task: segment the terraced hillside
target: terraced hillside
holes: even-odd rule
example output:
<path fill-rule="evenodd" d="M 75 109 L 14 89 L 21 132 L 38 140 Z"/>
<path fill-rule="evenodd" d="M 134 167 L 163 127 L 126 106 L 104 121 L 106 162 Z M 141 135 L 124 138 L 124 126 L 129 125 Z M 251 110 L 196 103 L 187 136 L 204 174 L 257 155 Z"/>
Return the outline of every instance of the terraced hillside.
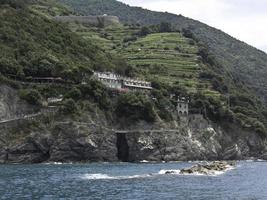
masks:
<path fill-rule="evenodd" d="M 119 53 L 128 59 L 130 64 L 137 67 L 145 76 L 158 79 L 170 84 L 177 82 L 181 83 L 191 89 L 196 88 L 197 82 L 198 74 L 200 70 L 199 62 L 197 54 L 198 50 L 196 46 L 190 45 L 188 40 L 180 35 L 179 33 L 155 33 L 142 38 L 140 38 L 136 41 L 127 45 L 128 46 Z"/>
<path fill-rule="evenodd" d="M 195 39 L 189 37 L 185 37 L 185 33 L 172 31 L 168 32 L 153 32 L 149 34 L 141 35 L 143 27 L 136 25 L 119 25 L 102 28 L 85 26 L 75 23 L 70 23 L 69 26 L 71 30 L 86 39 L 95 41 L 105 51 L 117 56 L 123 57 L 127 61 L 126 65 L 130 68 L 130 75 L 149 80 L 153 83 L 167 86 L 168 93 L 186 93 L 194 99 L 200 99 L 191 103 L 191 106 L 195 108 L 201 107 L 202 112 L 207 112 L 212 113 L 209 117 L 213 119 L 233 118 L 244 127 L 256 127 L 257 130 L 264 130 L 265 118 L 266 113 L 265 109 L 262 105 L 245 87 L 232 84 L 230 76 L 228 72 L 217 66 L 211 56 L 204 53 L 202 47 Z"/>
<path fill-rule="evenodd" d="M 90 14 L 95 15 L 104 14 L 115 15 L 119 17 L 122 22 L 127 23 L 138 23 L 144 25 L 157 24 L 163 21 L 171 23 L 179 29 L 181 30 L 185 28 L 191 30 L 197 39 L 209 47 L 210 51 L 220 65 L 223 71 L 228 71 L 235 81 L 240 83 L 250 89 L 250 93 L 254 93 L 253 95 L 257 94 L 261 99 L 267 103 L 267 56 L 265 53 L 238 40 L 221 31 L 195 20 L 186 17 L 165 12 L 156 12 L 138 7 L 132 7 L 130 6 L 115 0 L 58 0 L 80 15 L 86 15 Z"/>
<path fill-rule="evenodd" d="M 153 33 L 146 36 L 139 36 L 138 34 L 142 28 L 138 26 L 120 25 L 111 26 L 104 28 L 90 27 L 75 23 L 70 23 L 69 25 L 70 29 L 86 39 L 93 40 L 101 46 L 104 50 L 120 56 L 126 59 L 128 64 L 134 69 L 134 75 L 143 78 L 160 81 L 161 82 L 172 86 L 177 85 L 187 90 L 187 92 L 194 93 L 200 91 L 207 95 L 219 96 L 219 93 L 213 90 L 209 82 L 199 79 L 199 73 L 206 69 L 198 54 L 199 50 L 197 45 L 192 39 L 186 38 L 179 32 Z"/>

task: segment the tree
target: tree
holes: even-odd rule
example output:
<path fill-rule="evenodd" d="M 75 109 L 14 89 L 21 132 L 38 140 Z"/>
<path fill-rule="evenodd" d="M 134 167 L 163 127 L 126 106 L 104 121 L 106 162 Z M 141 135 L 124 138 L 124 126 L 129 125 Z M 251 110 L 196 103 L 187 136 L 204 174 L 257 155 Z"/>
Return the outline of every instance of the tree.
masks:
<path fill-rule="evenodd" d="M 89 98 L 99 105 L 102 109 L 108 110 L 110 107 L 111 102 L 108 93 L 107 88 L 99 81 L 92 79 L 85 85 L 80 85 L 80 87 L 79 88 L 84 99 L 85 98 Z"/>
<path fill-rule="evenodd" d="M 145 36 L 151 33 L 151 31 L 149 27 L 145 26 L 143 27 L 142 27 L 139 33 L 140 36 Z"/>
<path fill-rule="evenodd" d="M 159 32 L 162 32 L 160 33 L 165 32 L 172 32 L 172 27 L 170 23 L 165 22 L 161 22 L 159 26 Z"/>
<path fill-rule="evenodd" d="M 26 101 L 30 104 L 35 105 L 39 105 L 37 106 L 41 105 L 41 101 L 42 97 L 40 93 L 36 90 L 33 89 L 29 90 L 24 90 L 20 91 L 20 98 Z"/>
<path fill-rule="evenodd" d="M 153 108 L 153 104 L 151 102 L 148 98 L 141 94 L 130 93 L 126 93 L 119 96 L 118 102 L 117 104 L 116 113 L 119 118 L 124 117 L 130 120 L 131 121 L 145 120 L 146 121 L 151 122 L 155 120 L 155 113 Z"/>
<path fill-rule="evenodd" d="M 65 114 L 72 114 L 77 112 L 78 110 L 78 108 L 74 100 L 72 99 L 66 99 L 63 103 L 60 109 L 60 113 L 61 112 Z"/>
<path fill-rule="evenodd" d="M 193 33 L 190 29 L 182 29 L 182 32 L 183 36 L 188 38 L 195 39 L 195 37 Z"/>
<path fill-rule="evenodd" d="M 8 4 L 9 5 L 12 7 L 17 9 L 18 8 L 25 8 L 28 3 L 33 2 L 29 0 L 1 0 L 0 3 L 0 5 Z"/>
<path fill-rule="evenodd" d="M 80 99 L 82 95 L 80 90 L 76 88 L 72 88 L 65 96 L 64 98 L 68 99 L 72 99 L 76 100 Z"/>

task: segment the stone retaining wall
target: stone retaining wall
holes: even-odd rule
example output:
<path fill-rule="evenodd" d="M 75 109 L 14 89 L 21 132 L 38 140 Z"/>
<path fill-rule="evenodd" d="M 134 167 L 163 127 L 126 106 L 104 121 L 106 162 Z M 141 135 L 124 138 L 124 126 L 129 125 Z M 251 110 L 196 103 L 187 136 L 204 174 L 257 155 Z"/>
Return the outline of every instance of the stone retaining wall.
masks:
<path fill-rule="evenodd" d="M 62 22 L 77 22 L 81 23 L 95 26 L 99 26 L 101 25 L 106 26 L 119 23 L 119 18 L 116 16 L 108 16 L 102 15 L 104 16 L 58 16 L 54 17 L 54 20 Z"/>

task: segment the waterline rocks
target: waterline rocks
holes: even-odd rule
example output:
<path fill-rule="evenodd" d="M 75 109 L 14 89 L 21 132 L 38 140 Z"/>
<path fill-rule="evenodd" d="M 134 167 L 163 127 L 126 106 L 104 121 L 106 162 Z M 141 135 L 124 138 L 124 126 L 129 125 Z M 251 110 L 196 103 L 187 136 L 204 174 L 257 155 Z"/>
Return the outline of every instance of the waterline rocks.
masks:
<path fill-rule="evenodd" d="M 193 166 L 189 168 L 185 168 L 180 170 L 179 174 L 182 175 L 218 175 L 222 174 L 227 171 L 235 167 L 236 166 L 236 162 L 232 161 L 231 162 L 223 161 L 215 161 L 210 163 L 204 164 L 198 164 Z M 172 170 L 168 170 L 170 171 L 166 171 L 165 174 L 176 174 L 176 172 Z"/>

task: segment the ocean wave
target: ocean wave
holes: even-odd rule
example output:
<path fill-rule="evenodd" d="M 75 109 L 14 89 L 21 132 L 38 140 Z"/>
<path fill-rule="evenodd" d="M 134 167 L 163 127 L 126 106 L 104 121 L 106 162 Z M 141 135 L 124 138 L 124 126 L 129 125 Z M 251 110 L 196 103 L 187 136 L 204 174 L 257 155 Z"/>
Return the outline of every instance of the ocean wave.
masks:
<path fill-rule="evenodd" d="M 180 170 L 167 170 L 163 169 L 161 170 L 157 173 L 161 175 L 166 174 L 174 174 L 179 175 L 180 174 Z"/>
<path fill-rule="evenodd" d="M 148 163 L 150 162 L 146 160 L 142 160 L 142 161 L 139 162 L 141 163 Z"/>
<path fill-rule="evenodd" d="M 153 174 L 136 175 L 122 176 L 112 176 L 107 174 L 103 174 L 99 173 L 100 174 L 86 174 L 81 176 L 82 179 L 91 180 L 110 180 L 108 179 L 115 180 L 132 179 L 144 178 L 151 177 Z"/>
<path fill-rule="evenodd" d="M 245 160 L 245 162 L 266 162 L 266 160 L 260 159 L 248 159 L 250 160 Z"/>
<path fill-rule="evenodd" d="M 67 164 L 71 164 L 73 163 L 69 163 L 57 162 L 47 162 L 42 164 L 49 165 L 58 165 Z"/>
<path fill-rule="evenodd" d="M 266 162 L 266 160 L 261 159 L 257 159 L 256 162 Z"/>

